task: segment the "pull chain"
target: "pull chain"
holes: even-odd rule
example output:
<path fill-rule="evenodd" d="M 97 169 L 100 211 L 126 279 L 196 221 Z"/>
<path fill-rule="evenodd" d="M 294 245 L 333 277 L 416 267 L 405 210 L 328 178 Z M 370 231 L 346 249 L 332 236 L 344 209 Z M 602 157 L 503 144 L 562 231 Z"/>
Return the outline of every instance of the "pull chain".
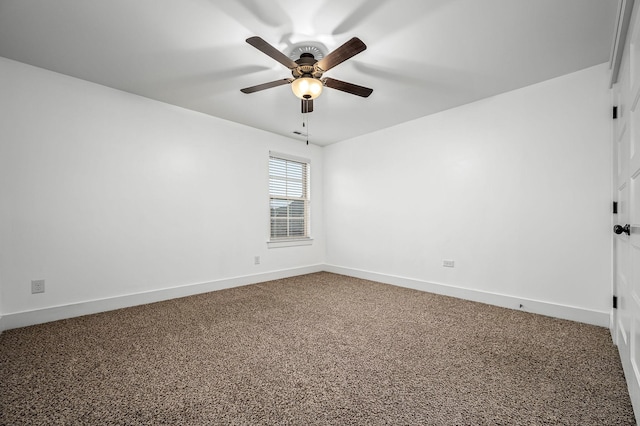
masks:
<path fill-rule="evenodd" d="M 307 145 L 309 144 L 308 135 L 309 137 L 308 124 L 308 118 L 309 114 L 307 113 L 308 114 L 303 114 L 303 118 L 302 127 L 305 128 L 306 128 L 306 143 Z"/>
<path fill-rule="evenodd" d="M 306 144 L 309 145 L 309 125 L 308 124 L 309 120 L 309 115 L 308 113 L 305 117 L 306 121 Z"/>

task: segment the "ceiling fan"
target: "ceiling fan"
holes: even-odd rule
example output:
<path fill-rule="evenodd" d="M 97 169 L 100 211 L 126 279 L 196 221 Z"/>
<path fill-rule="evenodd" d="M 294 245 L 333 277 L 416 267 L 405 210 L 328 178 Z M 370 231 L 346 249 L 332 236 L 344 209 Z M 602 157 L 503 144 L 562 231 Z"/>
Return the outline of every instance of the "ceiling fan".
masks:
<path fill-rule="evenodd" d="M 302 113 L 309 113 L 313 111 L 313 100 L 321 94 L 323 86 L 366 98 L 372 93 L 373 89 L 326 77 L 321 76 L 327 71 L 350 58 L 365 50 L 366 46 L 359 38 L 354 37 L 318 61 L 311 52 L 303 52 L 298 59 L 294 61 L 258 36 L 247 38 L 246 42 L 282 64 L 291 70 L 293 78 L 285 78 L 241 89 L 242 93 L 251 93 L 291 83 L 294 94 L 301 99 L 301 105 Z"/>

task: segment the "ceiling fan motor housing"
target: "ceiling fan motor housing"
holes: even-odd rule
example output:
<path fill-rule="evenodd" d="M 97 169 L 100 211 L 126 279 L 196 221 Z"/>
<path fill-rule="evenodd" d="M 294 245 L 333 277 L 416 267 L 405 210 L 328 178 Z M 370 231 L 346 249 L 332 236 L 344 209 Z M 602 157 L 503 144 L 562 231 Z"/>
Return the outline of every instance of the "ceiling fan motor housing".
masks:
<path fill-rule="evenodd" d="M 297 68 L 292 70 L 292 75 L 296 78 L 303 77 L 320 78 L 322 75 L 322 71 L 318 70 L 316 66 L 317 60 L 312 53 L 302 53 L 299 59 L 294 62 L 299 65 Z"/>

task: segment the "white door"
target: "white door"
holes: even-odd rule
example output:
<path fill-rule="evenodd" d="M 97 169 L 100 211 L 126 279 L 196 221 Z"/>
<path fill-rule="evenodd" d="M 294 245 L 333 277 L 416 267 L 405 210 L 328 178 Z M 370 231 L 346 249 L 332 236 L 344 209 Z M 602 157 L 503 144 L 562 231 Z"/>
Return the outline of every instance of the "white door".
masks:
<path fill-rule="evenodd" d="M 619 350 L 635 412 L 640 414 L 640 106 L 638 101 L 640 97 L 640 14 L 636 5 L 630 24 L 617 82 L 613 89 L 614 105 L 617 105 L 617 118 L 614 122 L 613 130 L 614 160 L 614 197 L 617 201 L 618 211 L 613 220 L 616 226 L 614 241 L 614 293 L 617 297 L 617 307 L 614 311 L 612 329 L 613 335 Z"/>

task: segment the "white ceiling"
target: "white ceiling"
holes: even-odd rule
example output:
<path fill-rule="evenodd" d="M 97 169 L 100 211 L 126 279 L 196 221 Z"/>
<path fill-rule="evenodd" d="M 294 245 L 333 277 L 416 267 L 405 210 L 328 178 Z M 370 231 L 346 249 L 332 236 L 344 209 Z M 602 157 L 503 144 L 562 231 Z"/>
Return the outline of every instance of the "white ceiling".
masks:
<path fill-rule="evenodd" d="M 240 0 L 0 0 L 0 52 L 1 56 L 304 141 L 292 131 L 305 131 L 299 101 L 286 85 L 251 94 L 240 93 L 241 88 L 291 76 L 288 69 L 245 42 L 248 37 L 258 35 L 282 51 L 301 41 L 319 42 L 331 51 L 355 35 L 365 42 L 369 49 L 327 72 L 325 76 L 373 88 L 373 94 L 367 99 L 327 88 L 315 102 L 315 112 L 308 114 L 310 143 L 326 145 L 608 61 L 614 32 L 618 0 Z"/>

